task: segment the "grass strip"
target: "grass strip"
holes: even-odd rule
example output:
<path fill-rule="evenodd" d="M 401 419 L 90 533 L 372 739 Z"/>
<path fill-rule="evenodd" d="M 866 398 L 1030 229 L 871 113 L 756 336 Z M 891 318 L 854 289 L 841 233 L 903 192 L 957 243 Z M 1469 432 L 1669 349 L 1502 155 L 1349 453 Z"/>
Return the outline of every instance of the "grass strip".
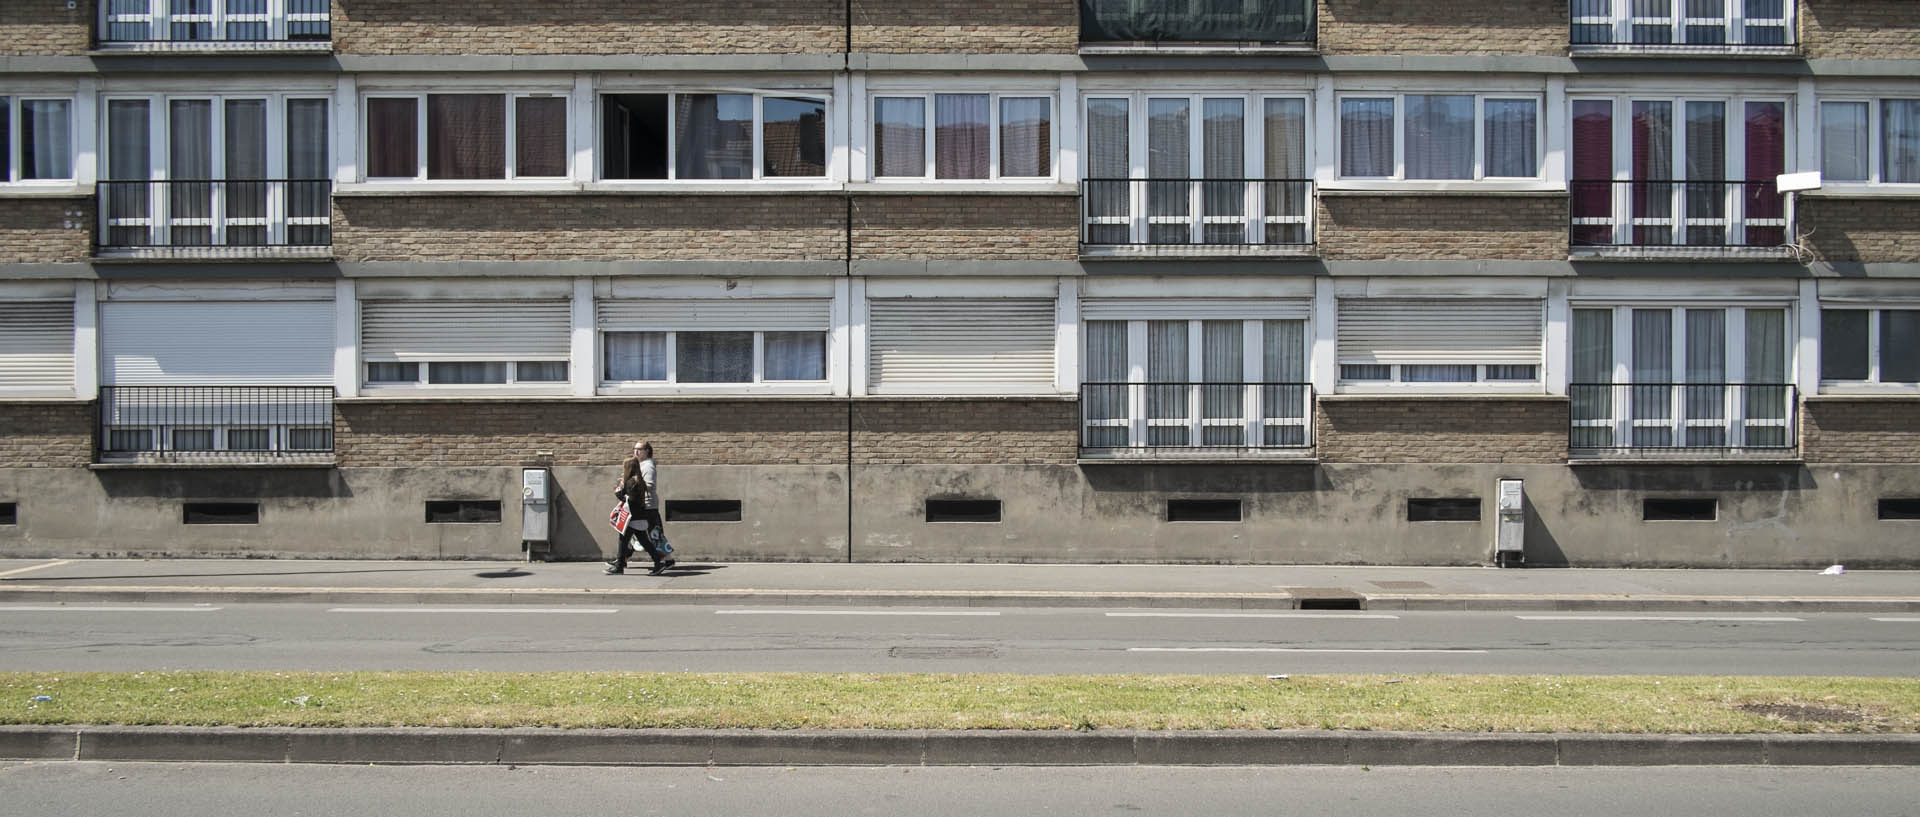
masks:
<path fill-rule="evenodd" d="M 1094 730 L 1105 729 L 1327 729 L 1486 732 L 1703 733 L 1920 733 L 1920 679 L 1818 677 L 1333 675 L 1270 679 L 1258 676 L 1168 675 L 844 674 L 779 673 L 215 672 L 68 673 L 0 672 L 0 724 L 211 725 L 316 727 L 803 728 Z"/>

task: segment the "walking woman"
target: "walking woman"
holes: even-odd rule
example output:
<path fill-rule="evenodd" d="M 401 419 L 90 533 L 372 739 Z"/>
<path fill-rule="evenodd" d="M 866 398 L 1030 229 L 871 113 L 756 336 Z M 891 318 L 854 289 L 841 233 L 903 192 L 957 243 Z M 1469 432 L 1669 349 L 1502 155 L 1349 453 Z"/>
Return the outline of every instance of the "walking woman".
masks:
<path fill-rule="evenodd" d="M 663 523 L 660 514 L 657 471 L 650 443 L 642 441 L 635 444 L 632 457 L 623 460 L 620 481 L 614 496 L 627 504 L 631 517 L 626 531 L 620 535 L 618 556 L 605 571 L 609 574 L 623 574 L 633 551 L 632 542 L 637 538 L 641 546 L 652 560 L 651 575 L 658 575 L 676 563 L 657 551 L 651 532 L 659 530 L 664 539 Z"/>

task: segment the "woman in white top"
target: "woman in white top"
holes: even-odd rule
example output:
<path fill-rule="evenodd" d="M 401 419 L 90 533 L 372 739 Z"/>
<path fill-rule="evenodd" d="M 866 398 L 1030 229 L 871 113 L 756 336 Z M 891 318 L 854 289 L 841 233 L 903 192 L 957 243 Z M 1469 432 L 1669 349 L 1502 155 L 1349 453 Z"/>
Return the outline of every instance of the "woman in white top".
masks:
<path fill-rule="evenodd" d="M 652 560 L 651 575 L 658 575 L 676 563 L 656 549 L 651 532 L 658 530 L 664 540 L 663 523 L 660 514 L 657 471 L 650 442 L 635 442 L 633 456 L 623 461 L 620 482 L 615 492 L 616 497 L 627 504 L 631 517 L 627 530 L 620 536 L 618 557 L 608 566 L 607 574 L 622 574 L 633 551 L 631 544 L 636 538 Z"/>

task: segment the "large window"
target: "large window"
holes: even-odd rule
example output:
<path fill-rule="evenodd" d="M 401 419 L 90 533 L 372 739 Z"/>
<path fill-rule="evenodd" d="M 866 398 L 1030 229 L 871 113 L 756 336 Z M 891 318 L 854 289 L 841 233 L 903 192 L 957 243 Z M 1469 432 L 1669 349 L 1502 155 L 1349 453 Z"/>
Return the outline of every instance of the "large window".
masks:
<path fill-rule="evenodd" d="M 1086 360 L 1082 384 L 1083 446 L 1088 448 L 1305 447 L 1310 439 L 1311 389 L 1307 383 L 1305 320 L 1160 320 L 1089 320 L 1085 322 Z"/>
<path fill-rule="evenodd" d="M 1571 38 L 1574 46 L 1611 45 L 1653 46 L 1782 46 L 1792 44 L 1794 0 L 1571 0 Z"/>
<path fill-rule="evenodd" d="M 602 178 L 613 180 L 733 180 L 779 178 L 824 178 L 827 174 L 828 139 L 826 98 L 816 96 L 742 93 L 632 93 L 602 95 Z"/>
<path fill-rule="evenodd" d="M 1920 99 L 1882 99 L 1870 101 L 1830 101 L 1820 104 L 1822 173 L 1824 181 L 1878 184 L 1920 184 Z"/>
<path fill-rule="evenodd" d="M 609 331 L 603 333 L 603 381 L 610 383 L 741 384 L 793 381 L 824 381 L 826 377 L 826 332 L 816 331 L 687 331 L 653 332 Z"/>
<path fill-rule="evenodd" d="M 1822 381 L 1897 384 L 1920 384 L 1920 309 L 1875 310 L 1869 309 L 1823 308 L 1821 332 L 1821 377 Z"/>
<path fill-rule="evenodd" d="M 487 180 L 559 178 L 569 175 L 567 97 L 560 94 L 489 94 L 380 94 L 366 98 L 365 176 L 369 179 Z"/>
<path fill-rule="evenodd" d="M 1572 100 L 1572 244 L 1581 245 L 1779 246 L 1788 239 L 1785 200 L 1776 187 L 1776 177 L 1785 171 L 1790 148 L 1786 101 L 1774 99 L 1706 99 L 1626 98 Z"/>
<path fill-rule="evenodd" d="M 192 41 L 237 42 L 303 40 L 325 41 L 330 35 L 330 0 L 100 0 L 102 42 Z"/>
<path fill-rule="evenodd" d="M 1793 389 L 1788 380 L 1790 358 L 1788 311 L 1780 307 L 1650 307 L 1574 308 L 1570 395 L 1572 403 L 1574 448 L 1698 448 L 1785 447 L 1790 444 Z"/>
<path fill-rule="evenodd" d="M 1541 134 L 1538 97 L 1464 94 L 1410 94 L 1402 95 L 1348 95 L 1339 99 L 1339 161 L 1341 177 L 1351 179 L 1439 180 L 1536 179 L 1540 176 Z"/>
<path fill-rule="evenodd" d="M 66 180 L 73 179 L 72 101 L 64 98 L 19 97 L 0 95 L 0 183 Z"/>
<path fill-rule="evenodd" d="M 1053 177 L 1054 138 L 1052 124 L 1052 97 L 1031 94 L 963 93 L 877 95 L 873 100 L 872 168 L 875 179 L 934 179 L 938 180 L 1049 179 Z"/>

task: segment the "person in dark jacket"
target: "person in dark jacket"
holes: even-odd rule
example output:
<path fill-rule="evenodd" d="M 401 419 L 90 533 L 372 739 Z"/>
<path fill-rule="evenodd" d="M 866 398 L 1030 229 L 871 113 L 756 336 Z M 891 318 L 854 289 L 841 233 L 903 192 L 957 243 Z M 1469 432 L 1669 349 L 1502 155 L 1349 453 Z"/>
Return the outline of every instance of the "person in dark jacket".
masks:
<path fill-rule="evenodd" d="M 642 441 L 635 444 L 632 456 L 622 462 L 620 481 L 615 491 L 616 498 L 627 504 L 631 517 L 627 529 L 620 537 L 618 555 L 605 572 L 609 574 L 623 574 L 633 551 L 632 543 L 636 538 L 652 561 L 650 575 L 658 575 L 676 563 L 659 551 L 654 544 L 652 533 L 659 530 L 664 539 L 663 523 L 660 514 L 657 471 L 650 443 Z"/>

